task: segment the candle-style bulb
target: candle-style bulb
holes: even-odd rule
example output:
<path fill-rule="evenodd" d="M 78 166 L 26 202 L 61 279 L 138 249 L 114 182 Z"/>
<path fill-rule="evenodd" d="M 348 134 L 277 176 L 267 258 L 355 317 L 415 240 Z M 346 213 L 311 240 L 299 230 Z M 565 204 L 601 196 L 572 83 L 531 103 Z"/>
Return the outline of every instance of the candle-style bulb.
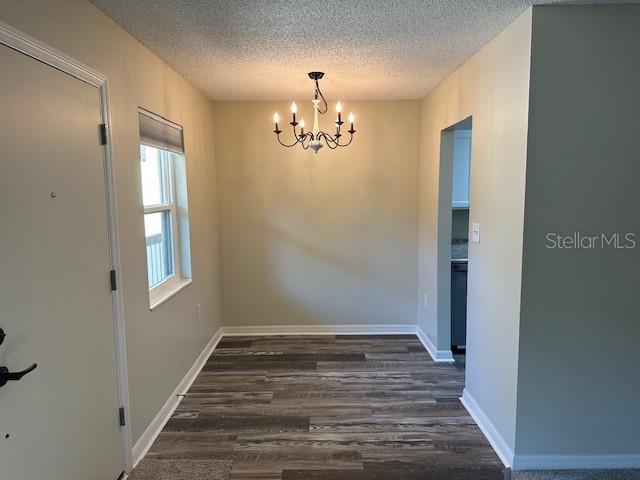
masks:
<path fill-rule="evenodd" d="M 355 118 L 353 113 L 350 113 L 349 116 L 349 121 L 352 125 L 354 122 Z"/>
<path fill-rule="evenodd" d="M 292 102 L 291 107 L 291 111 L 294 115 L 297 111 L 297 106 L 295 102 Z"/>
<path fill-rule="evenodd" d="M 277 124 L 280 120 L 279 114 L 276 112 L 275 114 L 274 112 L 273 119 L 274 123 L 276 123 Z"/>
<path fill-rule="evenodd" d="M 305 122 L 303 118 L 302 117 L 299 123 L 301 129 L 304 129 L 305 126 Z"/>
<path fill-rule="evenodd" d="M 336 105 L 336 112 L 341 113 L 342 111 L 342 107 L 341 102 L 338 102 Z"/>

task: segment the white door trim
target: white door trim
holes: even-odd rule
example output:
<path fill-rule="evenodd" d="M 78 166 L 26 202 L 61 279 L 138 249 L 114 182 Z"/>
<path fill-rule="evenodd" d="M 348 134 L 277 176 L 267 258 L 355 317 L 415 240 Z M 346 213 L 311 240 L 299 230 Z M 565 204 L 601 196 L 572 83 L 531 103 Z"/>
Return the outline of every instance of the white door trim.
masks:
<path fill-rule="evenodd" d="M 105 187 L 107 199 L 106 205 L 108 226 L 110 269 L 117 271 L 117 288 L 112 294 L 116 355 L 116 366 L 119 402 L 125 413 L 126 425 L 121 427 L 123 468 L 125 472 L 131 471 L 131 448 L 132 444 L 130 420 L 128 382 L 122 289 L 122 280 L 117 217 L 115 180 L 111 134 L 111 118 L 109 104 L 109 93 L 107 77 L 59 51 L 0 21 L 0 43 L 95 87 L 99 90 L 102 122 L 106 125 L 107 141 L 103 148 Z M 114 412 L 114 421 L 117 421 L 117 412 Z M 110 273 L 105 270 L 105 277 Z"/>

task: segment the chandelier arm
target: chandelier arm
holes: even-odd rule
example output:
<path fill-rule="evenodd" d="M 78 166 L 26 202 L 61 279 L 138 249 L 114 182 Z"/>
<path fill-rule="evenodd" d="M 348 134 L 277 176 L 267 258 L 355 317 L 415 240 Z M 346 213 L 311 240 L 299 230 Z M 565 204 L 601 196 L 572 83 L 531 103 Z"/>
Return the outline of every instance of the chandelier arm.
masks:
<path fill-rule="evenodd" d="M 295 142 L 291 144 L 284 144 L 280 138 L 280 133 L 276 133 L 277 139 L 280 144 L 281 145 L 285 147 L 289 148 L 293 147 L 299 143 L 301 143 L 301 138 L 300 140 L 299 136 L 296 131 L 296 126 L 292 125 L 293 132 L 294 134 Z"/>
<path fill-rule="evenodd" d="M 350 138 L 348 142 L 344 144 L 341 144 L 339 138 L 337 139 L 335 138 L 331 135 L 324 132 L 322 132 L 318 135 L 321 136 L 325 139 L 326 145 L 333 149 L 334 149 L 338 147 L 345 147 L 351 144 L 353 139 L 353 133 L 350 134 Z M 335 146 L 336 147 L 331 147 L 330 142 L 334 144 Z"/>
<path fill-rule="evenodd" d="M 300 138 L 300 142 L 302 146 L 305 150 L 309 148 L 309 144 L 312 139 L 313 141 L 313 135 L 311 132 L 307 132 Z"/>
<path fill-rule="evenodd" d="M 339 138 L 335 140 L 336 145 L 339 147 L 345 147 L 351 144 L 351 143 L 353 139 L 353 135 L 351 132 L 350 137 L 350 138 L 348 142 L 344 144 L 342 144 L 339 142 Z"/>
<path fill-rule="evenodd" d="M 281 146 L 288 147 L 288 148 L 293 147 L 300 142 L 298 138 L 294 143 L 290 144 L 286 144 L 281 141 L 279 134 L 277 134 L 277 139 Z"/>
<path fill-rule="evenodd" d="M 320 139 L 317 137 L 311 132 L 307 132 L 309 133 L 305 134 L 305 138 L 307 141 L 307 143 L 311 143 L 309 142 Z"/>
<path fill-rule="evenodd" d="M 326 144 L 329 148 L 334 149 L 339 145 L 337 140 L 329 134 L 325 132 L 320 132 L 318 136 L 320 138 L 318 139 L 323 138 Z"/>
<path fill-rule="evenodd" d="M 297 132 L 296 127 L 298 124 L 297 122 L 295 125 L 293 123 L 292 126 L 293 134 L 296 139 L 296 143 L 303 143 L 308 133 L 307 133 L 303 135 L 302 133 L 303 131 L 302 127 L 300 131 L 301 133 L 300 134 Z"/>
<path fill-rule="evenodd" d="M 349 141 L 345 144 L 338 144 L 339 147 L 345 147 L 350 145 L 351 144 L 354 137 L 353 132 L 352 134 L 351 132 Z"/>
<path fill-rule="evenodd" d="M 337 149 L 339 145 L 338 144 L 334 142 L 333 145 L 325 136 L 325 142 L 328 148 L 332 150 L 333 150 Z"/>
<path fill-rule="evenodd" d="M 326 134 L 325 132 L 325 137 L 327 141 L 327 146 L 328 146 L 332 149 L 338 149 L 336 148 L 341 147 L 344 145 L 341 145 L 339 141 L 340 137 L 336 138 L 330 134 Z M 332 147 L 331 143 L 332 144 L 334 145 Z"/>

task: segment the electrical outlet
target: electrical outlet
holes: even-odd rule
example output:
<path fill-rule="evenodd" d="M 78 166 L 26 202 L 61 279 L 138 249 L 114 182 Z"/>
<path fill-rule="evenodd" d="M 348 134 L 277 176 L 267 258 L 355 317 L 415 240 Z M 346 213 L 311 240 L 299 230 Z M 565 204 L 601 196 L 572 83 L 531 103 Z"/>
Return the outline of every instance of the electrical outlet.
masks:
<path fill-rule="evenodd" d="M 202 311 L 201 304 L 202 303 L 197 303 L 196 306 L 196 314 L 198 319 L 201 318 Z"/>
<path fill-rule="evenodd" d="M 424 294 L 424 307 L 427 308 L 428 308 L 428 295 L 426 294 Z"/>

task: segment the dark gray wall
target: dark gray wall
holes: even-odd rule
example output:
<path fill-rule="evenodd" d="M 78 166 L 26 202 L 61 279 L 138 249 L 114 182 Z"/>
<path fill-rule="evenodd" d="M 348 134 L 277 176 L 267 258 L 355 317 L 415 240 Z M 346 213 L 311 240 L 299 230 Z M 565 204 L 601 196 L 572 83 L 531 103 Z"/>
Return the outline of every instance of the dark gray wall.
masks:
<path fill-rule="evenodd" d="M 637 344 L 640 337 L 640 245 L 634 249 L 547 249 L 547 232 L 590 234 L 625 232 L 640 233 L 640 5 L 534 7 L 533 22 L 529 132 L 527 166 L 516 430 L 516 461 L 526 455 L 575 455 L 640 454 L 640 349 Z"/>
<path fill-rule="evenodd" d="M 452 212 L 452 239 L 468 239 L 469 223 L 469 209 L 453 209 Z"/>

